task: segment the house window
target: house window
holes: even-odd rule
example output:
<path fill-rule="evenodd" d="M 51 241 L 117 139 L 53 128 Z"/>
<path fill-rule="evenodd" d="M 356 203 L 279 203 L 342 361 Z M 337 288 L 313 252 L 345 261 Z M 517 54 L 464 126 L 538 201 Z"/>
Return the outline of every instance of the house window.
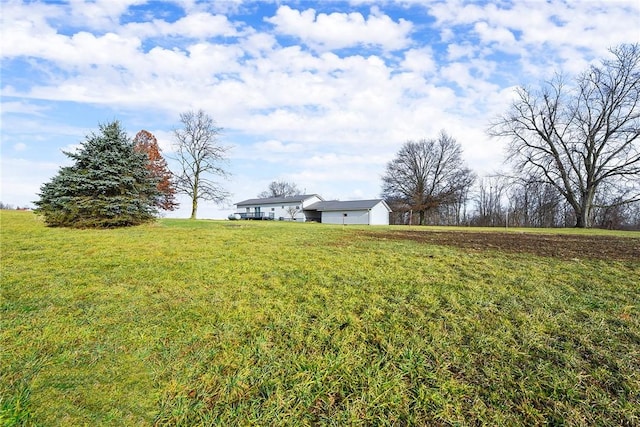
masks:
<path fill-rule="evenodd" d="M 299 209 L 299 206 L 296 206 L 296 209 Z"/>
<path fill-rule="evenodd" d="M 246 212 L 249 213 L 250 212 L 250 208 L 248 207 L 246 207 Z"/>
<path fill-rule="evenodd" d="M 282 209 L 284 209 L 284 205 L 283 204 Z"/>
<path fill-rule="evenodd" d="M 275 212 L 275 208 L 271 208 L 272 213 L 274 210 Z"/>

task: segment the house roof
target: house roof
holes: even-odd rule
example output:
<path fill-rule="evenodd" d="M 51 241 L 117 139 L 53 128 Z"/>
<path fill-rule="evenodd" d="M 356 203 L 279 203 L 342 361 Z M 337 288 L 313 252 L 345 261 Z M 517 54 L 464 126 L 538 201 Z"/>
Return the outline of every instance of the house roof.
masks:
<path fill-rule="evenodd" d="M 283 197 L 261 198 L 249 199 L 236 203 L 236 206 L 252 205 L 269 204 L 276 204 L 297 202 L 301 203 L 308 199 L 313 197 L 317 197 L 321 200 L 324 200 L 319 195 L 315 194 L 309 194 L 307 195 L 299 195 Z"/>
<path fill-rule="evenodd" d="M 360 210 L 366 210 L 371 209 L 380 203 L 383 203 L 386 208 L 391 211 L 383 199 L 372 199 L 370 200 L 340 201 L 325 201 L 317 202 L 305 208 L 305 210 L 330 211 Z"/>

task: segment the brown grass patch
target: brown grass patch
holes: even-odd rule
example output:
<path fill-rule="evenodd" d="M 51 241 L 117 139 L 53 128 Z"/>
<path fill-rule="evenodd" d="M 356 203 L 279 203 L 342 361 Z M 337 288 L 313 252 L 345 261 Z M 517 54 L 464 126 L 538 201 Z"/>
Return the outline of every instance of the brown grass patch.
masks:
<path fill-rule="evenodd" d="M 386 232 L 366 233 L 371 237 L 393 239 L 410 240 L 422 243 L 449 246 L 480 251 L 489 250 L 495 250 L 516 253 L 525 253 L 562 259 L 596 259 L 601 260 L 640 261 L 640 239 L 597 235 L 547 234 L 520 232 L 485 232 L 467 231 L 394 230 Z"/>

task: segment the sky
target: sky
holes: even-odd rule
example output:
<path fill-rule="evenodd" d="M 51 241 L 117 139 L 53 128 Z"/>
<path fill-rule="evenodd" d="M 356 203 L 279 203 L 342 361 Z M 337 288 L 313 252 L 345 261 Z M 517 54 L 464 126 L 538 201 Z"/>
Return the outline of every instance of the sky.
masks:
<path fill-rule="evenodd" d="M 1 30 L 0 200 L 7 205 L 33 207 L 41 186 L 72 161 L 62 152 L 73 150 L 101 125 L 118 119 L 132 139 L 142 128 L 156 135 L 165 157 L 170 157 L 181 112 L 204 110 L 224 130 L 217 142 L 230 148 L 225 166 L 231 176 L 219 181 L 232 195 L 227 205 L 200 202 L 198 218 L 224 218 L 235 210 L 232 203 L 255 197 L 274 180 L 292 181 L 305 193 L 316 193 L 328 200 L 378 199 L 385 167 L 406 141 L 435 138 L 443 130 L 461 144 L 466 164 L 481 177 L 504 169 L 504 141 L 489 138 L 486 131 L 490 122 L 507 111 L 517 86 L 536 88 L 559 72 L 572 77 L 608 56 L 608 49 L 623 43 L 640 42 L 640 0 L 561 0 L 472 1 L 454 0 L 340 1 L 156 0 L 32 1 L 0 0 Z M 181 195 L 181 208 L 164 214 L 169 217 L 189 217 L 190 201 Z"/>

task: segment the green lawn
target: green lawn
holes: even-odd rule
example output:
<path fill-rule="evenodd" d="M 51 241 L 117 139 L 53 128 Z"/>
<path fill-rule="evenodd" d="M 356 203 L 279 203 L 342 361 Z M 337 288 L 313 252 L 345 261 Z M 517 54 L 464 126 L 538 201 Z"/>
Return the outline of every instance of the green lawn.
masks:
<path fill-rule="evenodd" d="M 1 211 L 0 416 L 3 425 L 413 425 L 640 425 L 640 261 L 567 260 L 493 251 L 474 251 L 374 236 L 388 227 L 368 228 L 293 223 L 165 220 L 138 228 L 108 230 L 48 229 L 30 212 Z"/>

